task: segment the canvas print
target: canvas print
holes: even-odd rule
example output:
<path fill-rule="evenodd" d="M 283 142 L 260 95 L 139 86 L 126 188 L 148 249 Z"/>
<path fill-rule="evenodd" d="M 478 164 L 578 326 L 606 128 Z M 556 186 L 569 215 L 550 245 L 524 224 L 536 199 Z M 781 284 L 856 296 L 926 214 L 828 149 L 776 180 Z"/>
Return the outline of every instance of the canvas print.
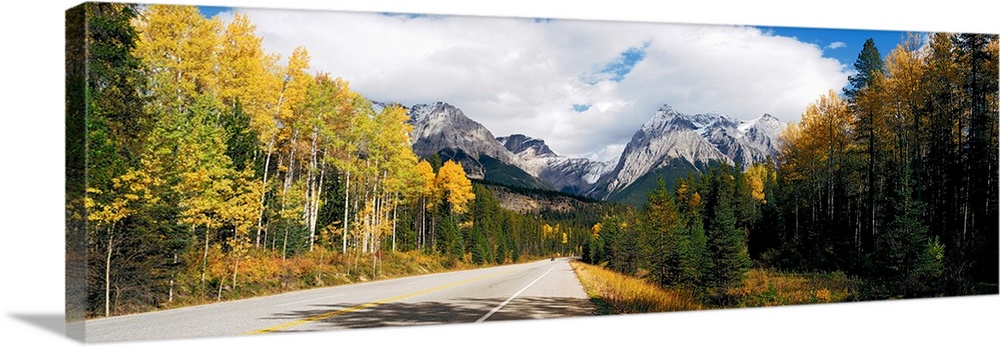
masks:
<path fill-rule="evenodd" d="M 990 33 L 909 32 L 726 25 L 706 25 L 109 3 L 86 3 L 66 11 L 66 309 L 68 334 L 90 343 L 576 317 L 998 294 L 998 34 Z"/>

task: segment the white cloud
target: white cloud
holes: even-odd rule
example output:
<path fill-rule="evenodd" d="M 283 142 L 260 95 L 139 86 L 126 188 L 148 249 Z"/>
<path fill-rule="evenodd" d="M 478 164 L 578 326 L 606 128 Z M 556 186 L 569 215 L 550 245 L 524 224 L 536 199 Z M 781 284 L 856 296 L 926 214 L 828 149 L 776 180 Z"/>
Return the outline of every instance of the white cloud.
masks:
<path fill-rule="evenodd" d="M 825 47 L 827 49 L 832 49 L 830 50 L 836 49 L 843 48 L 847 46 L 846 42 L 836 41 L 832 42 Z"/>
<path fill-rule="evenodd" d="M 555 20 L 538 23 L 530 19 L 448 16 L 410 18 L 367 13 L 246 9 L 269 52 L 286 55 L 299 45 L 307 47 L 312 58 L 312 68 L 348 79 L 353 89 L 374 100 L 409 104 L 445 101 L 456 106 L 500 137 L 516 132 L 543 139 L 559 154 L 608 160 L 616 157 L 635 131 L 665 102 L 685 113 L 719 112 L 747 120 L 768 112 L 786 121 L 798 118 L 807 105 L 828 89 L 840 89 L 848 76 L 836 60 L 823 57 L 819 47 L 787 38 L 768 35 L 753 27 L 684 25 L 599 21 Z M 596 81 L 581 79 L 621 59 L 624 50 L 643 46 L 645 55 L 621 81 L 606 80 Z M 577 112 L 572 105 L 593 105 L 587 111 Z"/>

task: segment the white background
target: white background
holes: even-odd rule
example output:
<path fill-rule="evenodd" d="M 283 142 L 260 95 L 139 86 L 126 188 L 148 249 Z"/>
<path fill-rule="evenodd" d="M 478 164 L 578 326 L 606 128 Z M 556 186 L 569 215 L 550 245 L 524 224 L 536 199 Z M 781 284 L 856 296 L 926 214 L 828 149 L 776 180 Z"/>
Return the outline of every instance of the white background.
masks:
<path fill-rule="evenodd" d="M 1000 295 L 978 297 L 843 304 L 536 321 L 405 328 L 387 328 L 321 333 L 123 343 L 116 346 L 212 346 L 232 344 L 259 346 L 309 344 L 345 346 L 370 345 L 504 346 L 519 345 L 566 346 L 623 346 L 631 344 L 843 345 L 852 344 L 983 345 L 997 343 L 995 331 L 1000 324 Z M 0 11 L 3 38 L 0 42 L 3 72 L 0 76 L 0 141 L 0 183 L 0 254 L 3 258 L 0 276 L 3 346 L 35 345 L 56 346 L 77 344 L 62 336 L 61 318 L 64 303 L 63 162 L 63 21 L 64 11 L 79 2 L 62 0 L 45 2 L 25 0 L 5 4 Z M 653 5 L 661 2 L 633 0 L 595 1 L 464 1 L 456 0 L 330 1 L 319 3 L 298 0 L 206 1 L 195 3 L 201 5 L 242 6 L 563 18 L 688 23 L 733 24 L 998 33 L 997 4 L 971 0 L 926 2 L 910 1 L 904 5 L 878 4 L 874 1 L 798 2 L 788 5 L 772 1 L 691 1 L 683 5 Z"/>

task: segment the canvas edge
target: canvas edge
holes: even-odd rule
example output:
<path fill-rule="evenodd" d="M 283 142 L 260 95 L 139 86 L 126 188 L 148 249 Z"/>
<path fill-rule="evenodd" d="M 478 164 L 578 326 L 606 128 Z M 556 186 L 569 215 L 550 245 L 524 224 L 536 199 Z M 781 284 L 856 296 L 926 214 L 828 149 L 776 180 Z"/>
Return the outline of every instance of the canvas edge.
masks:
<path fill-rule="evenodd" d="M 86 103 L 88 62 L 87 57 L 89 52 L 86 42 L 89 3 L 84 3 L 68 9 L 65 13 L 65 155 L 65 244 L 65 333 L 68 338 L 85 342 L 86 284 L 86 210 L 83 202 L 86 184 L 86 127 L 87 107 Z"/>
<path fill-rule="evenodd" d="M 87 62 L 85 58 L 79 58 L 88 52 L 85 41 L 86 25 L 86 3 L 66 10 L 65 22 L 66 38 L 65 46 L 66 80 L 65 120 L 66 130 L 65 158 L 66 254 L 65 268 L 66 292 L 66 336 L 83 342 L 85 335 L 84 317 L 86 310 L 86 219 L 79 216 L 86 216 L 83 204 L 79 203 L 85 195 L 86 169 L 86 136 L 77 136 L 79 141 L 71 142 L 71 134 L 86 134 L 86 74 Z M 348 10 L 298 8 L 302 10 L 346 11 Z M 444 14 L 452 16 L 476 16 L 467 14 Z M 74 78 L 80 78 L 76 83 L 70 81 Z M 573 20 L 593 20 L 591 19 L 569 19 Z M 71 55 L 71 51 L 80 53 Z M 71 261 L 77 258 L 81 261 Z"/>

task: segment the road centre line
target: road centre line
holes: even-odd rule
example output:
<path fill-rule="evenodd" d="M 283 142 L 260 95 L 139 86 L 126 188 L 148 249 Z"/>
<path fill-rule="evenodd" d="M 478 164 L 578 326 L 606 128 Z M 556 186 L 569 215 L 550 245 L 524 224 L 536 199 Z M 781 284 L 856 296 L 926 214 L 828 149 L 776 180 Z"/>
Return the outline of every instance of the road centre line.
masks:
<path fill-rule="evenodd" d="M 242 335 L 251 335 L 269 333 L 288 329 L 297 326 L 324 319 L 367 308 L 373 307 L 392 302 L 461 285 L 513 272 L 514 268 L 509 270 L 504 271 L 447 284 L 418 291 L 375 301 L 366 303 L 343 309 L 333 311 L 323 314 L 300 319 L 245 333 Z"/>
<path fill-rule="evenodd" d="M 480 323 L 484 321 L 497 312 L 528 288 L 537 282 L 542 278 L 552 271 L 559 264 L 555 264 L 547 271 L 530 283 L 515 293 L 505 301 L 498 306 L 494 308 L 485 315 L 476 321 L 476 323 Z"/>

